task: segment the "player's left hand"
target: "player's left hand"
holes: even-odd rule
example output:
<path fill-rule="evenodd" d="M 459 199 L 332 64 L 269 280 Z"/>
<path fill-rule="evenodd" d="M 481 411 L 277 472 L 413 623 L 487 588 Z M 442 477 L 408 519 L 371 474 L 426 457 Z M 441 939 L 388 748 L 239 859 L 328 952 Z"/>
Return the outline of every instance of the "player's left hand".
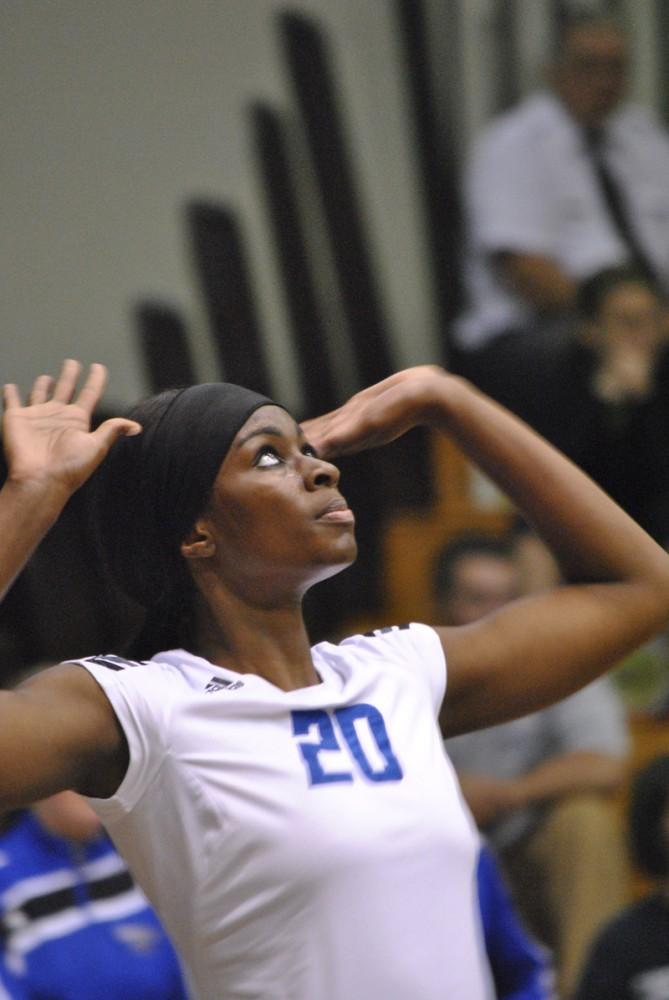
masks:
<path fill-rule="evenodd" d="M 439 366 L 425 365 L 403 370 L 357 393 L 340 407 L 319 417 L 305 421 L 301 426 L 307 438 L 324 458 L 348 455 L 387 444 L 417 425 L 428 422 L 438 394 L 437 386 L 443 391 L 444 380 L 451 377 Z"/>

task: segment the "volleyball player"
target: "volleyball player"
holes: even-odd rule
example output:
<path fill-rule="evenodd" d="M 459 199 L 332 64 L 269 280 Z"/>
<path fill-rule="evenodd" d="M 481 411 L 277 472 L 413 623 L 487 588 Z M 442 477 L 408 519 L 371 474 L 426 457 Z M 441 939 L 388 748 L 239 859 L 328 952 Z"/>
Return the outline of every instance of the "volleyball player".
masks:
<path fill-rule="evenodd" d="M 40 375 L 25 407 L 15 386 L 5 387 L 4 444 L 9 473 L 0 495 L 0 586 L 5 590 L 75 490 L 97 469 L 97 515 L 110 571 L 148 614 L 138 662 L 106 654 L 55 667 L 0 698 L 0 808 L 10 808 L 70 787 L 89 797 L 181 952 L 195 995 L 206 1000 L 371 1000 L 481 1000 L 493 994 L 481 949 L 474 885 L 476 837 L 442 746 L 437 716 L 449 736 L 540 708 L 576 690 L 659 629 L 669 616 L 669 558 L 655 543 L 589 480 L 527 427 L 458 378 L 432 366 L 405 370 L 358 394 L 339 409 L 300 427 L 284 409 L 240 387 L 211 384 L 163 394 L 90 432 L 89 420 L 104 387 L 104 368 L 93 365 L 78 393 L 79 364 L 67 360 L 56 382 Z M 346 567 L 355 557 L 354 518 L 341 493 L 331 457 L 382 445 L 420 423 L 448 433 L 514 501 L 551 546 L 570 585 L 511 604 L 465 628 L 401 626 L 310 649 L 300 602 L 308 587 Z"/>

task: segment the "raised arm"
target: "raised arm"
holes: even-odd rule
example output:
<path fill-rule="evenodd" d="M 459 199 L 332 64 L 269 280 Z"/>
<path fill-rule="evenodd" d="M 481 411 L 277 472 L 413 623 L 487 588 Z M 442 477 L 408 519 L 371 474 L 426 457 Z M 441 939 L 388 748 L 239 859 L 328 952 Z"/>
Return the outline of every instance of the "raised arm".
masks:
<path fill-rule="evenodd" d="M 425 424 L 450 434 L 466 454 L 511 498 L 551 548 L 569 585 L 507 605 L 497 613 L 463 628 L 438 629 L 448 662 L 448 688 L 441 716 L 447 736 L 503 721 L 548 705 L 581 687 L 663 627 L 669 617 L 669 556 L 582 472 L 523 423 L 461 379 L 434 367 L 421 367 L 399 373 L 351 398 L 342 408 L 304 425 L 308 437 L 327 456 L 351 453 L 388 442 L 415 425 Z"/>
<path fill-rule="evenodd" d="M 4 391 L 3 443 L 9 473 L 0 493 L 0 592 L 3 596 L 75 491 L 88 479 L 120 435 L 137 433 L 141 428 L 134 422 L 117 417 L 104 422 L 94 431 L 90 430 L 91 415 L 105 387 L 106 371 L 102 365 L 92 365 L 81 389 L 76 391 L 82 366 L 68 359 L 56 381 L 42 375 L 35 381 L 27 405 L 23 405 L 16 385 L 6 385 Z M 61 667 L 46 672 L 16 691 L 0 692 L 0 811 L 72 786 L 91 794 L 109 794 L 123 772 L 126 752 L 124 740 L 108 701 L 87 672 L 75 667 Z"/>

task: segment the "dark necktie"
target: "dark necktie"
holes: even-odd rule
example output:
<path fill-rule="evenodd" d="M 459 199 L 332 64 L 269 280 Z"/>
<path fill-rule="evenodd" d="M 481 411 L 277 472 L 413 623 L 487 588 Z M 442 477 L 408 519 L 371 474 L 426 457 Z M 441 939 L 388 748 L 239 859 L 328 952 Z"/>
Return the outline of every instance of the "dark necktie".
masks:
<path fill-rule="evenodd" d="M 650 280 L 656 280 L 655 270 L 646 253 L 640 243 L 630 216 L 629 206 L 624 192 L 612 173 L 606 161 L 604 153 L 605 134 L 602 128 L 585 128 L 585 144 L 592 163 L 593 169 L 611 220 L 618 234 L 627 247 L 630 257 L 630 262 L 634 265 Z"/>

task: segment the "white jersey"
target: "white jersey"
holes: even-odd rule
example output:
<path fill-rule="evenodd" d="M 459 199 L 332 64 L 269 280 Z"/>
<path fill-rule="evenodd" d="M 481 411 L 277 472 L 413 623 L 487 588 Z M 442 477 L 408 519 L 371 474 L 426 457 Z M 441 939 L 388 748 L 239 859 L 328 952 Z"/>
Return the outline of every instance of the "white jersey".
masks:
<path fill-rule="evenodd" d="M 481 941 L 475 885 L 476 834 L 434 721 L 444 693 L 445 665 L 437 634 L 427 626 L 411 625 L 315 646 L 311 652 L 321 683 L 287 693 L 257 675 L 237 673 L 180 650 L 161 653 L 148 663 L 134 664 L 117 657 L 94 657 L 79 661 L 105 690 L 127 737 L 131 762 L 115 796 L 91 802 L 172 936 L 186 966 L 197 998 L 204 1000 L 478 1000 L 493 996 Z"/>

